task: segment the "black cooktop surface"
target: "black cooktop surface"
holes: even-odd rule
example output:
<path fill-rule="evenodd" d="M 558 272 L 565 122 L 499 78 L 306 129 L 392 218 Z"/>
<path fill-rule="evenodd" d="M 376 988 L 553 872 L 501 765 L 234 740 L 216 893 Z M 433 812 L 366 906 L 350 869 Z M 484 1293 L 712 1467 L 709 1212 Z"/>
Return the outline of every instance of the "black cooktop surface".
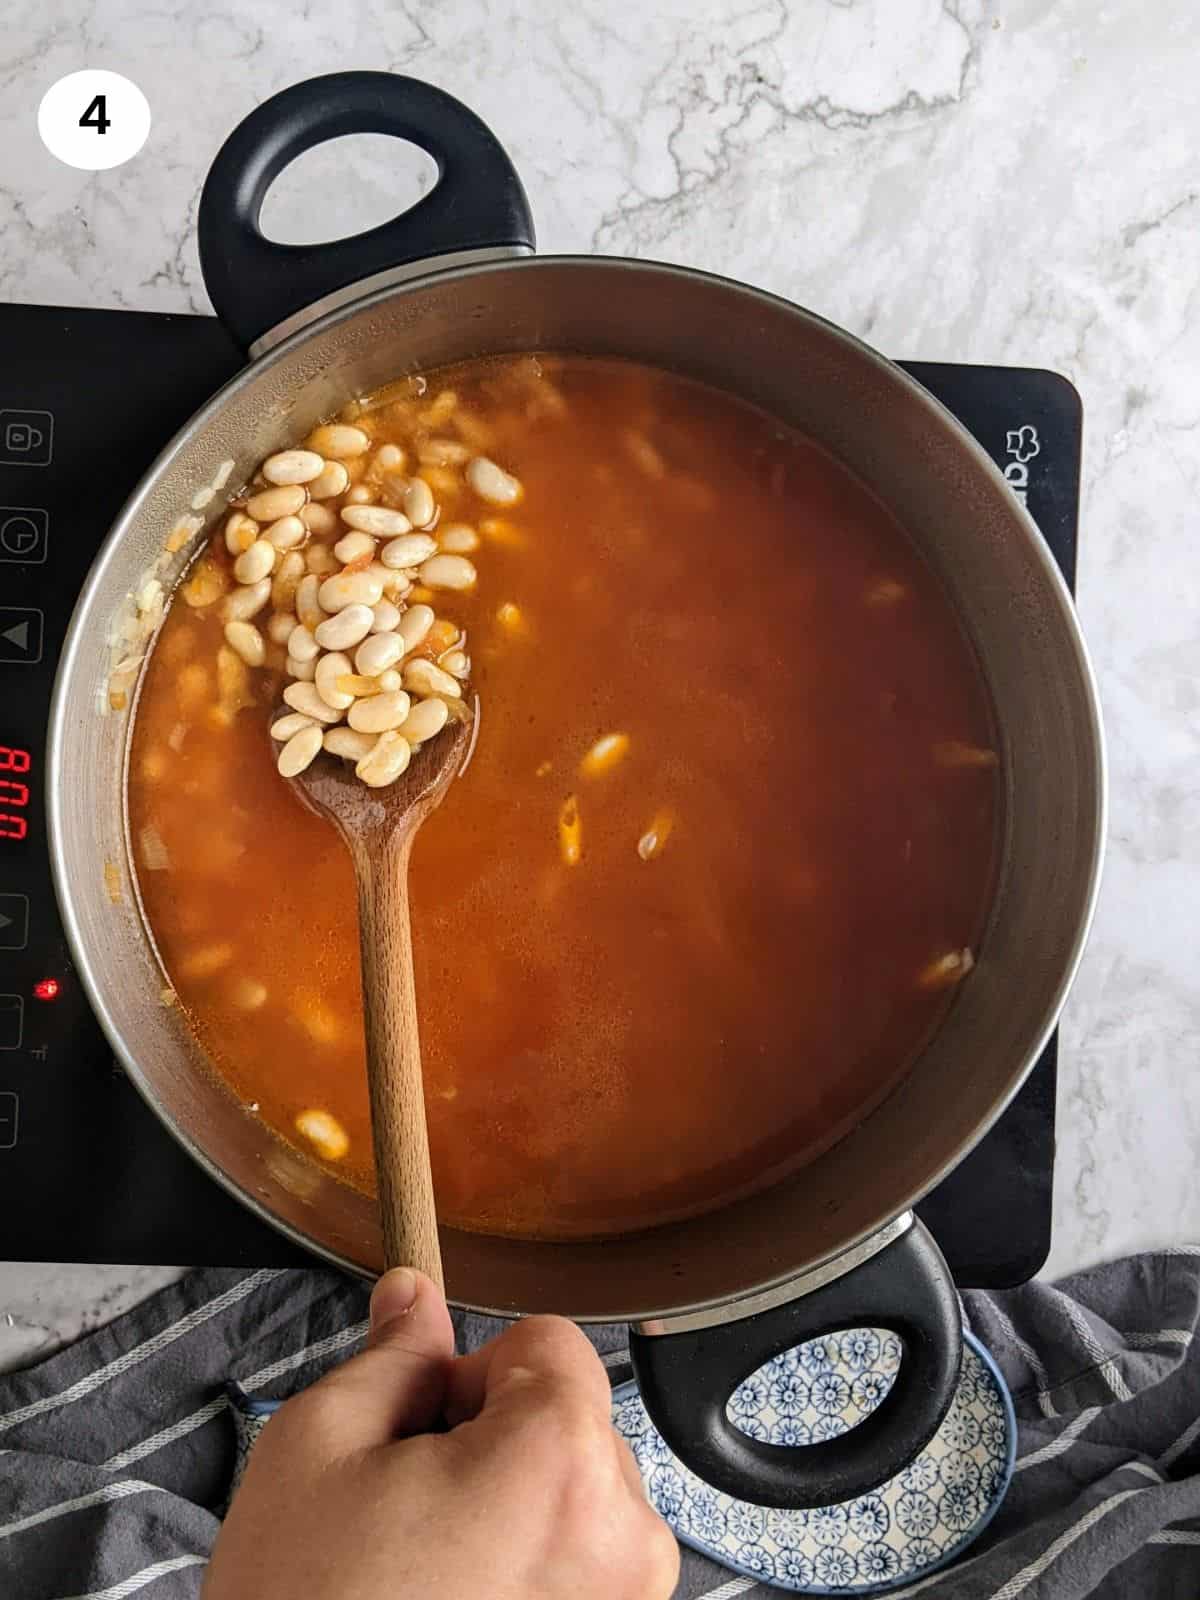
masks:
<path fill-rule="evenodd" d="M 240 352 L 213 318 L 0 305 L 0 755 L 0 1259 L 236 1265 L 286 1264 L 309 1259 L 213 1184 L 174 1143 L 120 1072 L 82 994 L 65 945 L 50 882 L 42 792 L 48 708 L 55 666 L 75 600 L 100 542 L 129 491 L 174 431 L 243 363 Z M 920 1207 L 962 1286 L 1002 1287 L 1024 1281 L 1039 1269 L 1049 1248 L 1057 1049 L 1052 1040 L 1019 1096 L 976 1150 Z M 1069 583 L 1075 568 L 1081 426 L 1079 396 L 1063 378 L 1040 370 L 905 362 L 906 368 L 948 406 L 982 443 L 1029 506 Z"/>

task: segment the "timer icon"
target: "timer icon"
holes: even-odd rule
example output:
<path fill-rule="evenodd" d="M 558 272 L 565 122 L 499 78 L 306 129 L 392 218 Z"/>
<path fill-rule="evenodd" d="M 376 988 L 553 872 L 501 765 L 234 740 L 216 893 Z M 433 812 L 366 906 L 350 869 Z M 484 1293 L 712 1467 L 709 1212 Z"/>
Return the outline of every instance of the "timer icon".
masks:
<path fill-rule="evenodd" d="M 38 564 L 46 560 L 47 554 L 49 523 L 48 513 L 44 509 L 28 507 L 0 507 L 0 562 Z"/>

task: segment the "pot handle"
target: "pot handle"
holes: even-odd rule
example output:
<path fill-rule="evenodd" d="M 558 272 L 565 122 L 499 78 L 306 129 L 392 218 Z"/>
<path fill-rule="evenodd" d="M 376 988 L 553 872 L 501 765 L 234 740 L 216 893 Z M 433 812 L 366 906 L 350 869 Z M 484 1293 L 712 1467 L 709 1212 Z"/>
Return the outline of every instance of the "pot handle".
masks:
<path fill-rule="evenodd" d="M 409 262 L 471 249 L 533 250 L 535 232 L 523 186 L 503 147 L 478 116 L 445 91 L 410 77 L 385 72 L 351 71 L 320 76 L 291 86 L 260 105 L 235 128 L 218 153 L 203 187 L 197 219 L 203 281 L 220 319 L 243 347 L 250 347 L 269 330 L 336 291 Z M 386 133 L 415 143 L 436 161 L 439 176 L 433 188 L 407 211 L 380 226 L 344 240 L 312 245 L 283 245 L 266 239 L 258 223 L 268 188 L 290 162 L 313 146 L 342 136 L 362 133 Z"/>
<path fill-rule="evenodd" d="M 961 1315 L 956 1292 L 943 1257 L 926 1229 L 917 1221 L 899 1238 L 836 1280 L 802 1297 L 742 1319 L 685 1332 L 648 1335 L 631 1331 L 631 1357 L 643 1401 L 655 1427 L 682 1462 L 713 1487 L 735 1498 L 774 1508 L 803 1509 L 843 1502 L 874 1489 L 911 1463 L 944 1420 L 958 1381 L 962 1349 Z M 726 1403 L 738 1385 L 772 1357 L 815 1338 L 853 1328 L 879 1326 L 898 1334 L 903 1343 L 903 1359 L 890 1392 L 861 1423 L 835 1438 L 805 1446 L 787 1447 L 752 1439 L 728 1419 Z"/>

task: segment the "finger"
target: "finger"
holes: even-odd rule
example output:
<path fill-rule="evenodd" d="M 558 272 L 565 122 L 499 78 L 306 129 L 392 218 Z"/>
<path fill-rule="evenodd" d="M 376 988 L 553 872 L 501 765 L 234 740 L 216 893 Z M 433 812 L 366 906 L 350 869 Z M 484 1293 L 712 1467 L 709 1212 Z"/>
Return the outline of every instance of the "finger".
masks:
<path fill-rule="evenodd" d="M 514 1396 L 522 1400 L 541 1393 L 549 1403 L 565 1398 L 572 1400 L 594 1415 L 608 1417 L 611 1411 L 611 1388 L 608 1377 L 592 1345 L 577 1326 L 563 1318 L 538 1316 L 519 1321 L 485 1346 L 455 1361 L 449 1371 L 444 1408 L 447 1421 L 453 1426 L 478 1416 L 482 1411 L 508 1405 Z"/>
<path fill-rule="evenodd" d="M 440 1417 L 454 1348 L 453 1330 L 444 1298 L 432 1280 L 407 1268 L 396 1268 L 378 1281 L 371 1299 L 371 1328 L 368 1348 L 314 1386 L 300 1399 L 320 1404 L 320 1428 L 326 1453 L 342 1454 L 379 1445 L 427 1430 Z"/>

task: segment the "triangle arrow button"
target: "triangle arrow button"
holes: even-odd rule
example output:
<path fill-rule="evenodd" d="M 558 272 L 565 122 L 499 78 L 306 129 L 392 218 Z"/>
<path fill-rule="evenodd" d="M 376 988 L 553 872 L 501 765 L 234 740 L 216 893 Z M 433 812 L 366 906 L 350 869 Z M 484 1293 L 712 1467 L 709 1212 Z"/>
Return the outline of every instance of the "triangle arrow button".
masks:
<path fill-rule="evenodd" d="M 43 612 L 34 608 L 14 608 L 0 607 L 0 663 L 33 664 L 41 660 L 43 650 Z"/>
<path fill-rule="evenodd" d="M 25 948 L 28 942 L 29 926 L 29 898 L 22 894 L 2 893 L 0 897 L 0 950 L 20 950 Z"/>

